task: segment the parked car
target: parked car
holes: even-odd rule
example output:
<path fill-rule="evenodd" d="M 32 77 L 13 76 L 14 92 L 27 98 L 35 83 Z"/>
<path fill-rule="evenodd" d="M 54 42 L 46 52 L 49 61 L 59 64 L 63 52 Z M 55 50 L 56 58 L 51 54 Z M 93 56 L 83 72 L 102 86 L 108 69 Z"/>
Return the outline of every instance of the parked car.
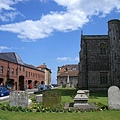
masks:
<path fill-rule="evenodd" d="M 47 85 L 47 88 L 50 89 L 55 88 L 51 85 Z"/>
<path fill-rule="evenodd" d="M 0 86 L 0 97 L 6 96 L 10 94 L 10 90 L 9 90 L 5 87 Z"/>
<path fill-rule="evenodd" d="M 38 91 L 42 91 L 47 90 L 47 86 L 44 84 L 40 84 L 42 85 L 38 86 Z"/>

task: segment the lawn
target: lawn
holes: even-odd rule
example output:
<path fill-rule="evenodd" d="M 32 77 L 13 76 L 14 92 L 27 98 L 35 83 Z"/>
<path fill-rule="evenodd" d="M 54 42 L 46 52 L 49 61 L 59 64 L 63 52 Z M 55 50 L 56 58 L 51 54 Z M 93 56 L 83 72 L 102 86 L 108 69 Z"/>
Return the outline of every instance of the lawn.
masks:
<path fill-rule="evenodd" d="M 26 112 L 14 112 L 2 111 L 1 109 L 0 114 L 0 120 L 119 120 L 120 118 L 120 111 L 111 111 L 95 112 L 87 112 L 85 113 L 86 112 L 80 113 L 41 113 L 35 112 L 37 113 L 30 112 L 32 113 Z"/>
<path fill-rule="evenodd" d="M 83 112 L 85 111 L 74 112 L 70 113 L 70 112 L 51 113 L 34 112 L 16 112 L 6 111 L 0 110 L 0 120 L 119 120 L 120 118 L 120 111 L 114 110 L 116 111 L 110 110 L 101 111 L 97 111 Z M 62 96 L 62 102 L 71 102 L 75 101 L 73 99 L 76 94 L 76 89 L 67 89 L 63 88 L 65 89 L 54 89 L 50 91 L 60 91 Z M 98 92 L 94 93 L 90 93 L 89 103 L 90 102 L 99 102 L 105 105 L 109 105 L 107 103 L 107 93 L 103 92 L 98 93 Z M 7 104 L 6 102 L 5 104 Z"/>

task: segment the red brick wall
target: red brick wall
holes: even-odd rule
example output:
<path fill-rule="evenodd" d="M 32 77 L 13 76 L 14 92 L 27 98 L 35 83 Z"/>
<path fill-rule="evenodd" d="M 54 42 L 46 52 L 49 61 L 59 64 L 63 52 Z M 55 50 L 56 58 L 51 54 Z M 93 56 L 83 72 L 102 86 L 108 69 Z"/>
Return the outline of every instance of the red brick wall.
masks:
<path fill-rule="evenodd" d="M 24 79 L 24 86 L 26 82 L 28 85 L 28 81 L 31 81 L 31 85 L 33 89 L 34 87 L 34 82 L 37 81 L 36 87 L 38 87 L 38 85 L 42 83 L 40 82 L 45 80 L 45 73 L 43 71 L 37 70 L 31 68 L 25 67 L 27 66 L 20 65 L 13 63 L 11 63 L 7 61 L 0 60 L 0 67 L 3 66 L 3 73 L 0 72 L 0 79 L 3 79 L 3 84 L 6 85 L 7 77 L 8 66 L 10 68 L 9 75 L 9 79 L 13 79 L 15 84 L 16 81 L 16 88 L 17 90 L 21 89 L 19 87 L 20 82 L 19 84 L 19 76 L 22 76 Z"/>

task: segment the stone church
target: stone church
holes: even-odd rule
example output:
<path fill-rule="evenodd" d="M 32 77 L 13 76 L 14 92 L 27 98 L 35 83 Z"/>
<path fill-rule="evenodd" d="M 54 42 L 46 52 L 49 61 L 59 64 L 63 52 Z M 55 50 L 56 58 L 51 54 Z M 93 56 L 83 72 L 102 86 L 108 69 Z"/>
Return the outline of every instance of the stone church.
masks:
<path fill-rule="evenodd" d="M 108 35 L 85 35 L 81 34 L 81 45 L 80 47 L 81 49 L 79 53 L 79 60 L 78 67 L 79 65 L 78 81 L 78 85 L 80 89 L 99 90 L 107 90 L 111 85 L 115 85 L 119 87 L 120 87 L 120 20 L 116 19 L 114 19 L 108 21 Z"/>

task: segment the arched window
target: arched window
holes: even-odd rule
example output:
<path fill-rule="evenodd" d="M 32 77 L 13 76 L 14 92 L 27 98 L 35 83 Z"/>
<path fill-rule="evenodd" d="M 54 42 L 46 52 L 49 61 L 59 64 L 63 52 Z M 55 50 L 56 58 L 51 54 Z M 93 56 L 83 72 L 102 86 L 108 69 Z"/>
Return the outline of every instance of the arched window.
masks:
<path fill-rule="evenodd" d="M 105 43 L 101 43 L 100 46 L 100 55 L 106 55 L 107 53 L 107 47 Z"/>

